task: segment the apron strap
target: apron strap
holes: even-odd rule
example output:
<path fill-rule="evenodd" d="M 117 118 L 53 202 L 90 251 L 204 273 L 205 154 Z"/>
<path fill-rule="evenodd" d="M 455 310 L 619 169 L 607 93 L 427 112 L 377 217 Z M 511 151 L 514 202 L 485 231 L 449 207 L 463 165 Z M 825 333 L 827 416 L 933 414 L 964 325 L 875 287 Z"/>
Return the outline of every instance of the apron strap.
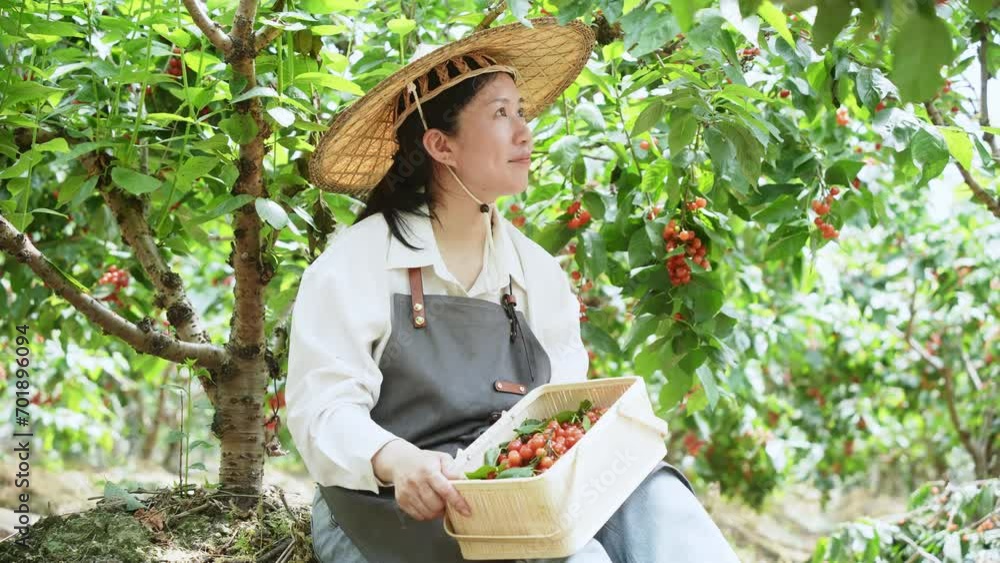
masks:
<path fill-rule="evenodd" d="M 422 285 L 422 276 L 420 267 L 408 268 L 411 294 L 412 312 L 413 326 L 418 329 L 426 327 L 427 323 L 424 302 L 424 297 Z"/>

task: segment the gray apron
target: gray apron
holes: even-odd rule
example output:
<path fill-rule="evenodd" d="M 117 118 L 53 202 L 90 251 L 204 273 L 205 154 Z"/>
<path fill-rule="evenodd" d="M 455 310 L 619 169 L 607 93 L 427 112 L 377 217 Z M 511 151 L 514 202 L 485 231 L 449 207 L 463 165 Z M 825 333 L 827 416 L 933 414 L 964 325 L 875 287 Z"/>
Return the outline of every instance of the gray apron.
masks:
<path fill-rule="evenodd" d="M 510 285 L 500 304 L 474 298 L 423 294 L 420 268 L 409 269 L 411 295 L 392 294 L 391 333 L 379 364 L 383 379 L 379 400 L 371 412 L 372 419 L 389 431 L 423 449 L 439 451 L 454 456 L 459 448 L 466 448 L 529 391 L 551 380 L 550 360 L 516 305 Z M 319 486 L 320 493 L 330 509 L 331 517 L 355 546 L 356 558 L 338 558 L 337 563 L 455 563 L 465 561 L 455 540 L 444 532 L 441 520 L 417 521 L 398 508 L 393 487 L 380 487 L 378 493 L 333 486 Z M 661 461 L 649 474 L 664 468 L 678 476 L 689 490 L 694 490 L 680 471 Z"/>
<path fill-rule="evenodd" d="M 510 285 L 501 304 L 474 298 L 423 294 L 420 268 L 410 268 L 410 295 L 396 293 L 392 296 L 391 333 L 379 364 L 384 379 L 378 401 L 371 412 L 372 419 L 389 431 L 423 449 L 439 451 L 454 456 L 459 448 L 466 448 L 529 391 L 551 380 L 550 360 L 514 302 Z M 447 563 L 464 561 L 457 542 L 444 532 L 441 520 L 417 521 L 401 510 L 396 503 L 394 488 L 380 488 L 378 493 L 333 486 L 319 488 L 336 522 L 370 563 Z"/>

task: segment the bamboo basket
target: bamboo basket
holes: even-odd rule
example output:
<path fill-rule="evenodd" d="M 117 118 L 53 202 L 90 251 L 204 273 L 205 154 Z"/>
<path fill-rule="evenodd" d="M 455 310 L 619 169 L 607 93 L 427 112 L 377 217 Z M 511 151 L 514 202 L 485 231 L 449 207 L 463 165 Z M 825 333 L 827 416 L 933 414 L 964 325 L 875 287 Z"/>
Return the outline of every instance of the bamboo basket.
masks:
<path fill-rule="evenodd" d="M 446 533 L 458 540 L 463 558 L 473 560 L 566 557 L 580 550 L 600 529 L 666 455 L 667 424 L 654 414 L 643 378 L 633 376 L 563 384 L 546 384 L 531 391 L 468 447 L 457 452 L 456 460 L 462 472 L 471 472 L 481 466 L 488 449 L 513 438 L 515 429 L 526 419 L 544 419 L 564 410 L 575 410 L 584 399 L 608 410 L 583 438 L 544 473 L 535 477 L 494 480 L 456 480 L 451 482 L 471 506 L 472 516 L 465 517 L 448 505 L 443 523 Z"/>

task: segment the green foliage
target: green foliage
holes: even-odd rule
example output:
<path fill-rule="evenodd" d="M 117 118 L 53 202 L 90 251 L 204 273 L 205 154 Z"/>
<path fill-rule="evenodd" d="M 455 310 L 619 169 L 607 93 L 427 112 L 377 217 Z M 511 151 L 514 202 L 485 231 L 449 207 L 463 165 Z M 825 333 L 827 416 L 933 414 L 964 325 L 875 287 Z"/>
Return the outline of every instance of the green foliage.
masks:
<path fill-rule="evenodd" d="M 940 561 L 970 561 L 995 552 L 1000 546 L 1000 519 L 998 515 L 1000 491 L 1000 481 L 994 479 L 965 485 L 943 484 L 925 484 L 914 492 L 910 500 L 909 512 L 892 521 L 866 520 L 846 525 L 835 534 L 821 539 L 814 552 L 813 561 L 828 561 L 832 563 L 887 561 L 929 560 L 933 557 Z"/>

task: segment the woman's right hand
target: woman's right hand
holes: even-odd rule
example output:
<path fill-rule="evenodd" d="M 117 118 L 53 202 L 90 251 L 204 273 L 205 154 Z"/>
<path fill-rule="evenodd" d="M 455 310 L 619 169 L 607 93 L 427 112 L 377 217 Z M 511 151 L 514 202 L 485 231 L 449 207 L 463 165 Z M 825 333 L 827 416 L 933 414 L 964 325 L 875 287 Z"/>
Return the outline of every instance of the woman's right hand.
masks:
<path fill-rule="evenodd" d="M 394 485 L 397 502 L 402 510 L 415 519 L 421 521 L 430 520 L 444 516 L 446 503 L 450 504 L 465 516 L 471 515 L 471 509 L 465 500 L 448 479 L 463 479 L 462 475 L 452 467 L 453 458 L 445 453 L 431 450 L 423 450 L 404 440 L 400 439 L 387 443 L 373 458 L 373 467 L 378 478 Z"/>

